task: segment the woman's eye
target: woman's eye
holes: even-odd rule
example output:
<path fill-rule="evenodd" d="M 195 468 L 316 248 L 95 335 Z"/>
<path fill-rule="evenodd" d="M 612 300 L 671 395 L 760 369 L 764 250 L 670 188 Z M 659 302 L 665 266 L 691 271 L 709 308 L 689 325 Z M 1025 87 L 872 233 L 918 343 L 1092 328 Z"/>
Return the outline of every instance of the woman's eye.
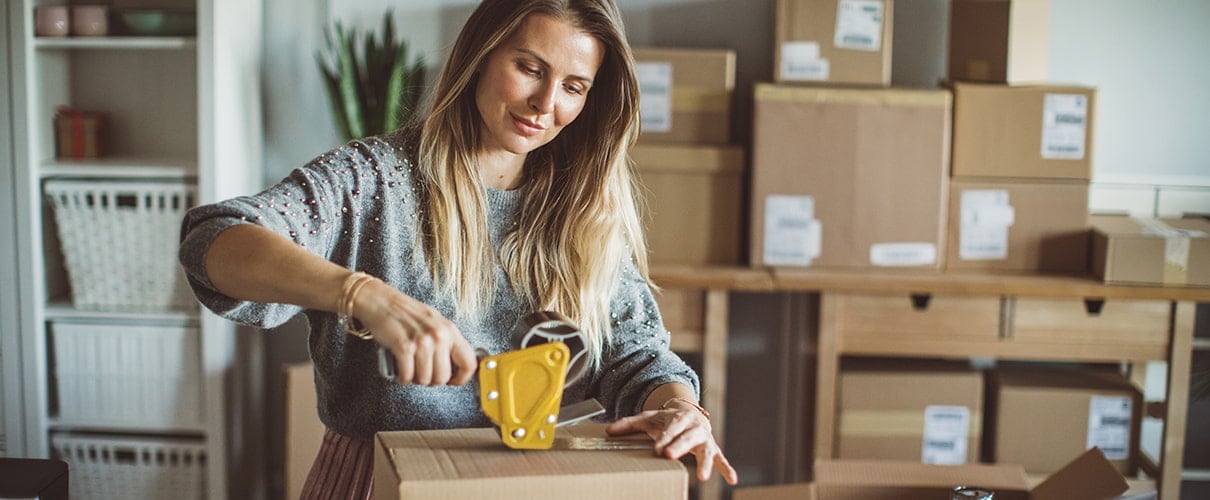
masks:
<path fill-rule="evenodd" d="M 523 72 L 529 75 L 534 76 L 541 76 L 541 71 L 537 68 L 532 66 L 521 64 L 520 67 Z"/>
<path fill-rule="evenodd" d="M 573 95 L 581 95 L 584 93 L 584 89 L 577 85 L 565 85 L 564 87 L 566 92 Z"/>

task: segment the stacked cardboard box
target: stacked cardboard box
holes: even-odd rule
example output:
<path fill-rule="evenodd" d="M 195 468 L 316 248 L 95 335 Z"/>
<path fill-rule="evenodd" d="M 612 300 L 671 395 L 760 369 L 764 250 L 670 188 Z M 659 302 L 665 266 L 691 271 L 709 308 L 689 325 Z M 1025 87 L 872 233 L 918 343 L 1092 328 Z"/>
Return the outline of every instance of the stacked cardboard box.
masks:
<path fill-rule="evenodd" d="M 774 74 L 776 83 L 808 83 L 836 85 L 889 86 L 891 75 L 893 0 L 778 0 L 776 7 L 776 49 Z"/>
<path fill-rule="evenodd" d="M 951 0 L 948 79 L 952 81 L 972 81 L 1008 83 L 1041 82 L 1047 80 L 1050 18 L 1049 0 Z"/>
<path fill-rule="evenodd" d="M 1210 222 L 1200 218 L 1177 219 L 1136 218 L 1120 216 L 1092 216 L 1091 223 L 1093 228 L 1092 259 L 1093 272 L 1107 283 L 1176 286 L 1210 286 Z"/>
<path fill-rule="evenodd" d="M 640 82 L 642 126 L 639 142 L 631 151 L 631 158 L 636 165 L 645 200 L 645 228 L 652 263 L 659 264 L 709 264 L 732 265 L 740 262 L 744 159 L 743 149 L 730 145 L 731 106 L 735 83 L 735 53 L 728 50 L 636 48 L 634 52 Z"/>

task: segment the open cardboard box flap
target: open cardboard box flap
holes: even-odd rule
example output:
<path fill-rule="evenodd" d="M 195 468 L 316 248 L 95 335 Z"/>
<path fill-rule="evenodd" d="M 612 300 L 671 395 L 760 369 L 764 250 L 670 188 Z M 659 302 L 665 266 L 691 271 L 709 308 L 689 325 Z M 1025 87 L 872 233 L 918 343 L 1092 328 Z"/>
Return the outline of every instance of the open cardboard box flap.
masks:
<path fill-rule="evenodd" d="M 971 465 L 949 466 L 893 461 L 820 459 L 815 462 L 815 481 L 810 483 L 742 488 L 735 490 L 734 500 L 796 499 L 819 500 L 846 500 L 915 499 L 934 500 L 946 497 L 948 490 L 958 485 L 978 486 L 994 491 L 996 500 L 1092 500 L 1118 497 L 1129 488 L 1127 482 L 1098 448 L 1092 448 L 1031 489 L 1023 467 L 1019 465 Z"/>

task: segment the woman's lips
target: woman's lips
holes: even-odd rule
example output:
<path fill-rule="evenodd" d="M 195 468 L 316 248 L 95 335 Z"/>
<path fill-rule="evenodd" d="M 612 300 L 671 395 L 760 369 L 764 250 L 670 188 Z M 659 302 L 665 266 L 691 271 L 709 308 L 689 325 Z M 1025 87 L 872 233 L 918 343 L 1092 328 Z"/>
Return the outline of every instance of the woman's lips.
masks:
<path fill-rule="evenodd" d="M 542 132 L 545 128 L 534 122 L 521 118 L 515 115 L 509 114 L 512 120 L 516 129 L 523 135 L 528 137 L 536 135 Z"/>

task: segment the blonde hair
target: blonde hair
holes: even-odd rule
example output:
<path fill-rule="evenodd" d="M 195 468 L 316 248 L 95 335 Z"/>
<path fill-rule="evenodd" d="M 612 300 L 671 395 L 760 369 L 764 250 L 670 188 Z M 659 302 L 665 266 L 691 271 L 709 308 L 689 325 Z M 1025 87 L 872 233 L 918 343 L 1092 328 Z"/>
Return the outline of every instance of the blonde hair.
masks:
<path fill-rule="evenodd" d="M 482 132 L 475 100 L 477 72 L 492 51 L 518 30 L 526 16 L 541 14 L 568 22 L 599 40 L 606 52 L 580 115 L 548 144 L 528 154 L 523 172 L 525 192 L 517 228 L 502 241 L 499 258 L 515 289 L 534 309 L 558 311 L 577 323 L 588 338 L 590 366 L 598 367 L 602 352 L 611 339 L 610 303 L 625 264 L 632 259 L 642 279 L 650 284 L 640 218 L 634 195 L 637 189 L 627 154 L 638 133 L 638 88 L 633 59 L 618 10 L 612 0 L 484 0 L 472 14 L 460 34 L 439 77 L 431 101 L 431 110 L 419 130 L 418 167 L 423 183 L 424 250 L 438 290 L 454 299 L 459 315 L 479 313 L 495 288 L 495 255 L 487 228 L 484 191 L 473 156 Z"/>

